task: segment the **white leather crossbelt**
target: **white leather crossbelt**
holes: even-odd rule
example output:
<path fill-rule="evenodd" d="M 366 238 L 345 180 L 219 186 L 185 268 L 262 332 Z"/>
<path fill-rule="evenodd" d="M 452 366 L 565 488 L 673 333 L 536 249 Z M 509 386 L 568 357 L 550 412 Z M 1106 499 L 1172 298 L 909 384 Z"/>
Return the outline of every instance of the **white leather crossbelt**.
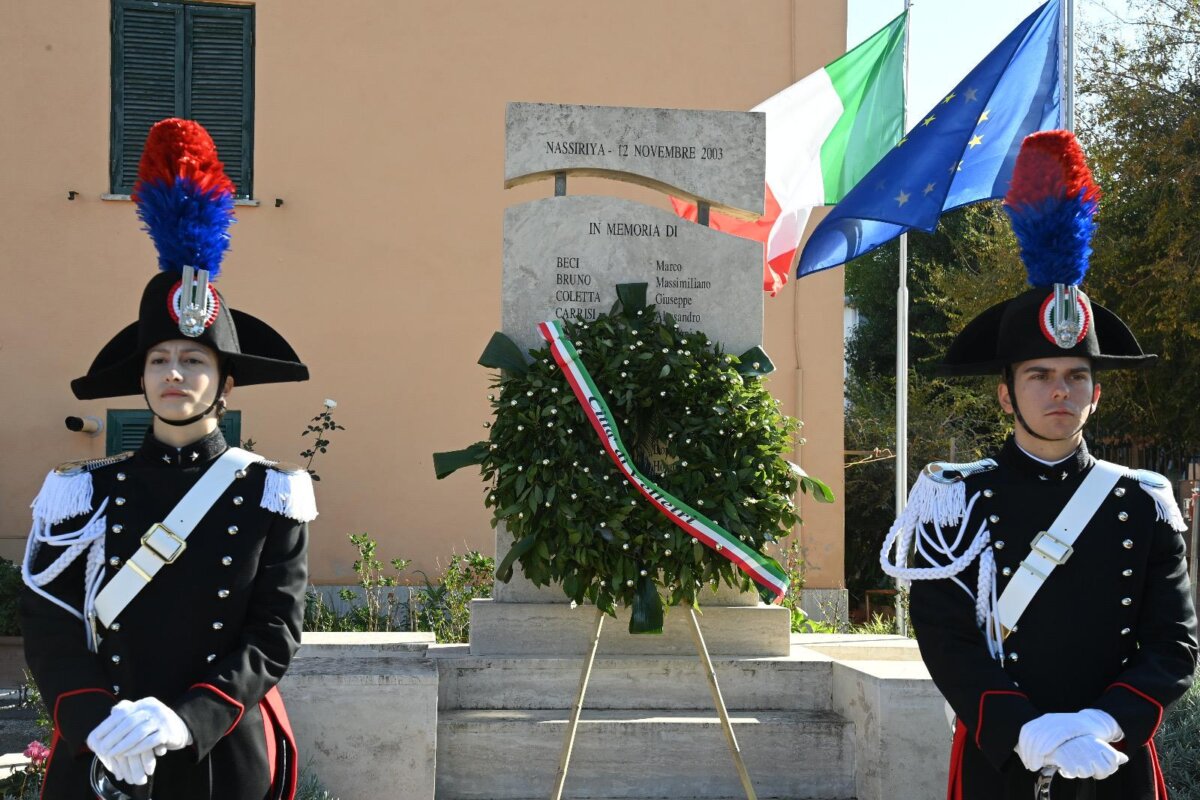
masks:
<path fill-rule="evenodd" d="M 1035 595 L 1056 567 L 1066 562 L 1074 552 L 1074 543 L 1096 512 L 1106 497 L 1126 471 L 1122 466 L 1098 459 L 1085 479 L 1048 529 L 1039 533 L 1032 542 L 1031 551 L 1014 572 L 997 604 L 997 611 L 1005 636 L 1016 628 L 1019 620 Z"/>
<path fill-rule="evenodd" d="M 261 456 L 239 448 L 229 448 L 215 462 L 177 504 L 162 522 L 154 524 L 141 538 L 142 545 L 125 563 L 97 595 L 94 608 L 95 618 L 108 628 L 125 608 L 165 565 L 173 563 L 186 550 L 186 540 L 200 521 L 234 480 L 238 472 L 253 463 L 262 460 Z"/>

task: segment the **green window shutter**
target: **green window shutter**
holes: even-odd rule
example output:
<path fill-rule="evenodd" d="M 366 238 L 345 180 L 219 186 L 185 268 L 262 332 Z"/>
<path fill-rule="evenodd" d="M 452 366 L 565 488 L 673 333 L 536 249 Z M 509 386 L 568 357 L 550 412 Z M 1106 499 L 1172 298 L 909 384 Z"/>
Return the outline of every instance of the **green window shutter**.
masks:
<path fill-rule="evenodd" d="M 107 413 L 106 430 L 106 457 L 139 448 L 152 421 L 152 414 L 146 409 L 109 409 Z"/>
<path fill-rule="evenodd" d="M 106 417 L 106 456 L 111 456 L 125 451 L 136 450 L 141 446 L 153 419 L 150 411 L 146 409 L 108 409 Z M 241 440 L 241 412 L 236 409 L 227 412 L 220 422 L 219 426 L 226 440 L 230 445 L 237 446 Z"/>
<path fill-rule="evenodd" d="M 160 119 L 183 114 L 183 82 L 184 22 L 182 5 L 141 0 L 112 0 L 112 87 L 110 173 L 111 193 L 129 194 L 135 182 L 141 153 L 149 128 Z"/>
<path fill-rule="evenodd" d="M 115 194 L 131 194 L 146 136 L 153 123 L 171 116 L 198 120 L 211 133 L 226 171 L 242 197 L 252 197 L 254 70 L 254 8 L 142 0 L 112 0 L 112 89 L 110 171 L 110 191 Z"/>
<path fill-rule="evenodd" d="M 252 194 L 253 116 L 253 48 L 254 20 L 252 7 L 232 7 L 189 5 L 185 9 L 187 51 L 185 59 L 185 105 L 187 116 L 203 124 L 213 138 L 227 174 L 236 186 L 238 195 L 249 198 Z"/>

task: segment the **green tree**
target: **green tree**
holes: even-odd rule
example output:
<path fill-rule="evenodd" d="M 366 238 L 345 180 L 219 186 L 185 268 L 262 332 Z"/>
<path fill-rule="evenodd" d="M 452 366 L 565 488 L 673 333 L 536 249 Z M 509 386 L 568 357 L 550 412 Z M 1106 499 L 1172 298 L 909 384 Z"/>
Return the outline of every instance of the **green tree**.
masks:
<path fill-rule="evenodd" d="M 1098 217 L 1098 229 L 1087 286 L 1093 298 L 1118 312 L 1131 326 L 1145 350 L 1161 355 L 1158 367 L 1142 372 L 1104 376 L 1104 395 L 1097 430 L 1105 439 L 1139 445 L 1148 467 L 1171 473 L 1182 470 L 1184 460 L 1200 452 L 1200 417 L 1194 412 L 1200 392 L 1200 29 L 1200 0 L 1139 0 L 1133 4 L 1136 18 L 1122 28 L 1098 28 L 1090 31 L 1081 57 L 1079 129 L 1093 169 L 1105 192 Z"/>

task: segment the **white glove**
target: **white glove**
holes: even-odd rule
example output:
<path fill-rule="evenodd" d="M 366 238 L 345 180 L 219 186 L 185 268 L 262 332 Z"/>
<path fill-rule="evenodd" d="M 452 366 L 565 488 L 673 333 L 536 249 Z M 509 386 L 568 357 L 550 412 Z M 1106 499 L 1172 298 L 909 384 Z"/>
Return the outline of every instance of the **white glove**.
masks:
<path fill-rule="evenodd" d="M 110 774 L 118 780 L 131 785 L 144 785 L 154 772 L 156 764 L 155 755 L 151 752 L 126 757 L 116 757 L 112 759 L 100 757 L 102 763 Z"/>
<path fill-rule="evenodd" d="M 87 744 L 104 761 L 116 763 L 117 758 L 146 752 L 151 754 L 180 749 L 192 743 L 192 735 L 183 720 L 171 709 L 156 698 L 148 697 L 135 702 L 121 701 L 115 706 L 107 719 L 98 726 L 88 737 Z"/>
<path fill-rule="evenodd" d="M 1036 772 L 1050 763 L 1049 756 L 1063 743 L 1080 736 L 1089 736 L 1104 742 L 1116 741 L 1123 738 L 1123 733 L 1113 717 L 1107 713 L 1096 709 L 1085 709 L 1079 712 L 1045 714 L 1025 724 L 1021 729 L 1016 750 L 1027 770 Z"/>
<path fill-rule="evenodd" d="M 1049 757 L 1049 764 L 1057 767 L 1060 775 L 1068 779 L 1091 778 L 1102 780 L 1114 774 L 1120 766 L 1128 762 L 1128 757 L 1105 743 L 1092 736 L 1085 735 L 1071 739 L 1058 747 Z"/>

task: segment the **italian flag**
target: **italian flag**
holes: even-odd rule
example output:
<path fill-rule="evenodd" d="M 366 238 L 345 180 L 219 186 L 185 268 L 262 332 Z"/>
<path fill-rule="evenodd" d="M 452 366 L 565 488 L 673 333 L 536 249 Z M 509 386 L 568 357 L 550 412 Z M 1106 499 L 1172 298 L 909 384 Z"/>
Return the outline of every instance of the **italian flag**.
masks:
<path fill-rule="evenodd" d="M 710 214 L 710 228 L 765 243 L 764 290 L 774 295 L 785 283 L 813 206 L 836 204 L 900 139 L 904 125 L 904 48 L 906 32 L 906 11 L 848 53 L 751 109 L 766 113 L 766 188 L 764 216 L 751 223 L 714 212 Z M 672 197 L 676 214 L 695 222 L 696 206 Z"/>

